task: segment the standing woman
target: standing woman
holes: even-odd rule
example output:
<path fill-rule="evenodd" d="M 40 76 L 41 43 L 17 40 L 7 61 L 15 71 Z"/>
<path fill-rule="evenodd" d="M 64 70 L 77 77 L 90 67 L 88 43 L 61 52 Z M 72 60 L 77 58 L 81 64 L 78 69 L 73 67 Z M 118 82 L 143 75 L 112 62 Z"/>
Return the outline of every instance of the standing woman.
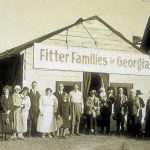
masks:
<path fill-rule="evenodd" d="M 87 110 L 87 120 L 88 124 L 87 122 L 88 128 L 88 132 L 89 134 L 94 132 L 96 135 L 97 131 L 97 119 L 100 114 L 100 102 L 98 97 L 96 97 L 97 93 L 95 90 L 91 90 L 89 94 L 91 95 L 87 98 L 86 104 Z M 94 123 L 94 128 L 93 126 Z"/>
<path fill-rule="evenodd" d="M 66 136 L 66 131 L 70 126 L 70 118 L 71 120 L 70 116 L 71 118 L 70 113 L 70 104 L 68 96 L 67 92 L 66 94 L 65 92 L 62 98 L 62 101 L 60 105 L 58 105 L 58 119 L 61 119 L 62 117 L 62 125 L 60 127 L 60 131 L 59 138 L 66 138 L 65 134 Z"/>
<path fill-rule="evenodd" d="M 1 96 L 0 101 L 0 117 L 1 121 L 2 135 L 2 140 L 6 140 L 7 141 L 8 139 L 7 134 L 11 133 L 12 131 L 13 114 L 13 101 L 11 96 L 9 95 L 10 91 L 10 88 L 7 84 L 3 89 L 4 93 L 5 94 Z"/>
<path fill-rule="evenodd" d="M 24 138 L 22 133 L 23 131 L 23 123 L 22 110 L 23 106 L 22 103 L 22 98 L 20 94 L 21 88 L 19 85 L 16 85 L 14 89 L 14 94 L 12 96 L 15 109 L 14 112 L 14 129 L 13 127 L 14 131 L 13 137 L 12 139 L 16 140 L 17 138 L 17 136 L 18 134 L 18 138 L 21 140 L 25 139 Z"/>
<path fill-rule="evenodd" d="M 29 95 L 29 88 L 28 87 L 24 87 L 21 93 L 22 95 L 22 103 L 23 107 L 22 110 L 23 124 L 23 133 L 27 132 L 27 119 L 28 121 L 29 110 L 31 105 L 30 98 L 28 95 Z"/>
<path fill-rule="evenodd" d="M 56 97 L 52 94 L 52 90 L 49 88 L 48 88 L 45 90 L 46 94 L 42 96 L 41 97 L 39 103 L 39 107 L 40 113 L 38 118 L 37 129 L 38 132 L 42 133 L 42 137 L 45 138 L 45 136 L 47 133 L 50 138 L 52 137 L 50 133 L 55 131 L 57 130 L 56 119 L 56 115 L 58 106 L 58 102 Z"/>

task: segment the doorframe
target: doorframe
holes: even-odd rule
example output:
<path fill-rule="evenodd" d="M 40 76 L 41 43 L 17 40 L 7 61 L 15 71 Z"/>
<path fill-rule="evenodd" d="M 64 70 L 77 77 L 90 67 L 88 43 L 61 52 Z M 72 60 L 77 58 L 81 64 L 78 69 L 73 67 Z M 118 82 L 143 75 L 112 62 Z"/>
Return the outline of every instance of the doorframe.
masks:
<path fill-rule="evenodd" d="M 118 92 L 117 89 L 118 87 L 122 87 L 127 88 L 127 93 L 128 93 L 127 97 L 129 95 L 129 91 L 133 88 L 133 83 L 112 83 L 114 82 L 110 83 L 110 85 L 114 90 L 114 94 L 116 97 Z"/>

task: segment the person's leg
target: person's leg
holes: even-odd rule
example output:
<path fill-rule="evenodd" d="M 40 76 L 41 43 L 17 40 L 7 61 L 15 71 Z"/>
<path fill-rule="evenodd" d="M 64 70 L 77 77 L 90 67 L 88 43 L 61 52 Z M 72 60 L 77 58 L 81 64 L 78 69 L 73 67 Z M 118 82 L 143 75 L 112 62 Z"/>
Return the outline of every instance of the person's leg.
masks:
<path fill-rule="evenodd" d="M 88 114 L 86 115 L 87 121 L 87 133 L 89 133 L 91 128 L 90 124 L 91 124 L 90 118 L 90 114 Z"/>
<path fill-rule="evenodd" d="M 90 132 L 93 132 L 93 121 L 94 119 L 91 113 L 90 118 Z"/>
<path fill-rule="evenodd" d="M 120 135 L 120 118 L 117 118 L 116 123 L 117 135 Z"/>
<path fill-rule="evenodd" d="M 36 116 L 34 112 L 33 111 L 32 118 L 32 123 L 31 134 L 34 138 L 36 135 L 36 127 L 37 129 L 36 125 L 37 127 L 36 120 Z"/>
<path fill-rule="evenodd" d="M 79 132 L 80 119 L 81 115 L 81 104 L 76 104 L 76 134 L 79 135 L 80 135 Z"/>
<path fill-rule="evenodd" d="M 110 116 L 111 115 L 107 114 L 106 125 L 106 133 L 109 134 L 110 132 Z"/>
<path fill-rule="evenodd" d="M 94 119 L 94 134 L 97 134 L 97 117 L 92 118 Z"/>
<path fill-rule="evenodd" d="M 124 133 L 124 128 L 125 116 L 123 114 L 121 117 L 121 131 L 123 135 Z"/>
<path fill-rule="evenodd" d="M 71 104 L 71 135 L 74 135 L 74 131 L 76 123 L 76 115 L 75 108 L 75 104 Z"/>

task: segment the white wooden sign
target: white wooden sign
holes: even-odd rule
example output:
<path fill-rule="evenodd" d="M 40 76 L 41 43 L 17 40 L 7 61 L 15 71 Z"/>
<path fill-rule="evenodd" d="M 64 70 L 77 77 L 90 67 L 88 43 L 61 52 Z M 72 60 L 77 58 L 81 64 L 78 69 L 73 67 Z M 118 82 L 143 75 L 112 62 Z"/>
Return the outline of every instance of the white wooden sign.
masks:
<path fill-rule="evenodd" d="M 34 68 L 39 69 L 45 69 L 62 70 L 73 71 L 92 72 L 113 73 L 119 74 L 123 74 L 144 75 L 150 75 L 150 59 L 148 55 L 141 54 L 137 54 L 124 52 L 100 50 L 81 48 L 69 48 L 57 46 L 47 45 L 34 43 Z"/>

